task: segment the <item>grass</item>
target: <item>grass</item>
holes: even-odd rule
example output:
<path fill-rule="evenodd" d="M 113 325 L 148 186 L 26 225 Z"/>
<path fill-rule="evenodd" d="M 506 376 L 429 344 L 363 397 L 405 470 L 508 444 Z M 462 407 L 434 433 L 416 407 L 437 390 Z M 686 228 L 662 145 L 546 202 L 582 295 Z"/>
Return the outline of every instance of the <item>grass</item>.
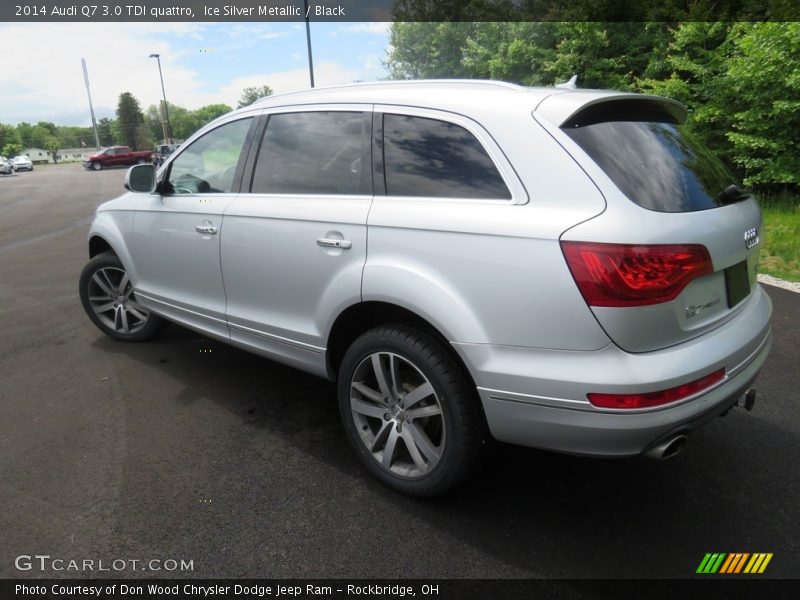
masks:
<path fill-rule="evenodd" d="M 789 281 L 800 282 L 800 197 L 788 195 L 783 196 L 760 198 L 760 204 L 762 209 L 764 222 L 763 243 L 760 256 L 759 272 L 771 275 Z"/>

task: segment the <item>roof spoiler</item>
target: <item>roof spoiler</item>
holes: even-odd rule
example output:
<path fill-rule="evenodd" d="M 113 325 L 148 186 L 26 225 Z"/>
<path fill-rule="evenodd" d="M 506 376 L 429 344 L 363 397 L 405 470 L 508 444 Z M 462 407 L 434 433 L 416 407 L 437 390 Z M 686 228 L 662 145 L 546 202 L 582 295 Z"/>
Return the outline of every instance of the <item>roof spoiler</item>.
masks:
<path fill-rule="evenodd" d="M 560 128 L 576 128 L 603 122 L 618 121 L 649 121 L 680 124 L 686 120 L 687 114 L 686 108 L 678 102 L 667 98 L 637 94 L 608 96 L 594 99 L 584 104 L 565 119 L 561 124 Z"/>

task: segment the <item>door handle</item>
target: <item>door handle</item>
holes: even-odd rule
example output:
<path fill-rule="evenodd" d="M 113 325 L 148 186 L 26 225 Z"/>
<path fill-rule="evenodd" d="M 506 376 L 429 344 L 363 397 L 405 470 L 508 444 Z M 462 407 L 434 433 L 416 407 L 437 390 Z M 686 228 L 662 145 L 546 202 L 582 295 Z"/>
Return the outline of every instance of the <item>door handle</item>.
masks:
<path fill-rule="evenodd" d="M 217 228 L 211 225 L 199 225 L 195 228 L 198 233 L 205 234 L 217 234 Z"/>
<path fill-rule="evenodd" d="M 318 246 L 334 248 L 349 249 L 352 247 L 352 243 L 348 240 L 343 240 L 327 238 L 318 238 L 316 242 Z"/>

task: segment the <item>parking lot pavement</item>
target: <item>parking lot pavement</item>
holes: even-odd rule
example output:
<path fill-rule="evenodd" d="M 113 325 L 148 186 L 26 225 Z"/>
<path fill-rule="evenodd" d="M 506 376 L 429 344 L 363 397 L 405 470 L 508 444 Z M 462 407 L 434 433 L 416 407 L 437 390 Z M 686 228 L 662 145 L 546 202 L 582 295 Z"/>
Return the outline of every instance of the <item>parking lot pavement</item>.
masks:
<path fill-rule="evenodd" d="M 103 337 L 84 315 L 77 296 L 77 277 L 87 257 L 85 236 L 93 207 L 121 191 L 125 170 L 90 172 L 74 165 L 41 168 L 0 181 L 0 577 L 43 576 L 37 571 L 18 572 L 13 565 L 16 555 L 41 553 L 68 559 L 180 559 L 193 561 L 192 572 L 134 574 L 217 577 L 691 577 L 706 552 L 774 552 L 766 576 L 800 576 L 798 501 L 800 494 L 800 368 L 800 295 L 773 287 L 775 345 L 757 383 L 760 397 L 752 414 L 736 409 L 692 436 L 684 453 L 669 461 L 583 459 L 506 446 L 499 447 L 485 472 L 447 497 L 424 501 L 401 497 L 375 483 L 358 464 L 339 425 L 333 385 L 172 326 L 155 342 L 124 345 Z"/>

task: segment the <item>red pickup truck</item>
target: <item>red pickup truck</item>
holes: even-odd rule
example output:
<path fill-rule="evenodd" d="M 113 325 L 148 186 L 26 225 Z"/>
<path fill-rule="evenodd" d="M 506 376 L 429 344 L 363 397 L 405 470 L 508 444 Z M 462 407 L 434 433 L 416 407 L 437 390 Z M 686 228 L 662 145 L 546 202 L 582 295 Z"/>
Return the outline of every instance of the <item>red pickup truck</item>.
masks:
<path fill-rule="evenodd" d="M 132 151 L 128 146 L 112 146 L 98 153 L 92 154 L 85 157 L 83 163 L 85 168 L 98 171 L 107 166 L 141 164 L 153 162 L 153 151 Z"/>

